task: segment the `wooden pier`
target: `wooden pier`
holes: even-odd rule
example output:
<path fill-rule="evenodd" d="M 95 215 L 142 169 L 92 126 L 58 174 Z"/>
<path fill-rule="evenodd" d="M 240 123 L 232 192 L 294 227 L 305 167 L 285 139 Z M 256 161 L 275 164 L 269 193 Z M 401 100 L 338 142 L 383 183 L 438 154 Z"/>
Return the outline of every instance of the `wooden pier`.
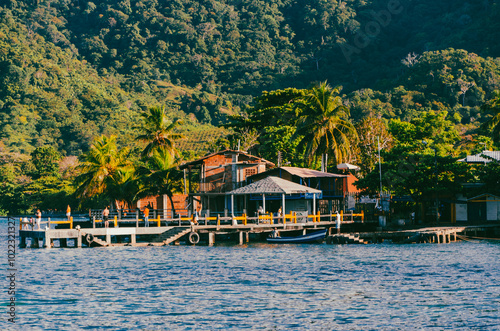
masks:
<path fill-rule="evenodd" d="M 332 234 L 333 228 L 330 228 L 330 233 L 327 237 L 326 241 L 330 244 L 355 244 L 378 243 L 389 241 L 395 243 L 449 243 L 464 239 L 472 233 L 476 235 L 486 232 L 488 227 L 495 227 L 495 225 L 489 226 L 471 226 L 431 227 L 407 230 L 387 231 L 366 232 L 358 233 L 348 233 Z"/>
<path fill-rule="evenodd" d="M 257 217 L 237 216 L 217 217 L 180 217 L 173 219 L 162 219 L 158 216 L 147 223 L 142 219 L 110 219 L 106 228 L 104 221 L 94 218 L 88 222 L 89 227 L 73 226 L 73 220 L 51 222 L 50 219 L 42 224 L 41 228 L 34 229 L 32 224 L 21 221 L 19 233 L 20 247 L 46 248 L 57 247 L 76 247 L 139 246 L 159 246 L 184 243 L 189 244 L 205 244 L 212 245 L 219 241 L 228 241 L 241 244 L 257 241 L 265 241 L 274 229 L 278 230 L 282 236 L 295 236 L 322 229 L 328 229 L 327 243 L 333 244 L 366 243 L 377 243 L 387 241 L 398 243 L 450 243 L 469 236 L 488 232 L 488 226 L 467 226 L 433 227 L 407 230 L 389 231 L 353 232 L 357 227 L 365 229 L 376 228 L 376 224 L 364 222 L 364 214 L 341 214 L 343 233 L 336 234 L 336 214 L 319 215 L 319 214 L 302 216 L 292 213 L 281 217 L 274 217 L 270 214 Z M 57 228 L 52 228 L 51 224 L 56 224 Z M 59 228 L 63 226 L 67 229 Z"/>

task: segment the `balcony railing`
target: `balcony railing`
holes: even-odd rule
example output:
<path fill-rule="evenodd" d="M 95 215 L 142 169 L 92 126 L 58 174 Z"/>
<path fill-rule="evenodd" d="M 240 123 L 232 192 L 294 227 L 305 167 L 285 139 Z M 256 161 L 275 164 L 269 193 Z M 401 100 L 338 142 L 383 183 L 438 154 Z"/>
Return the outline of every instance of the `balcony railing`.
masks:
<path fill-rule="evenodd" d="M 200 183 L 199 186 L 199 192 L 197 193 L 226 193 L 238 188 L 239 188 L 245 185 L 245 182 L 236 182 L 222 183 L 213 182 L 209 183 Z"/>

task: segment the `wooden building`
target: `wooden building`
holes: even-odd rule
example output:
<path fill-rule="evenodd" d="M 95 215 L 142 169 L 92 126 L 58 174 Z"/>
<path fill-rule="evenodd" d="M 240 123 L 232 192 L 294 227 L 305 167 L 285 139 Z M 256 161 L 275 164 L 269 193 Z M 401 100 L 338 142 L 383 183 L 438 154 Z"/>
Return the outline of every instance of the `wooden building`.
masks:
<path fill-rule="evenodd" d="M 188 188 L 190 202 L 189 207 L 192 213 L 196 204 L 201 203 L 202 210 L 217 213 L 222 213 L 229 208 L 229 202 L 226 193 L 245 185 L 247 178 L 253 175 L 261 173 L 275 166 L 273 163 L 261 158 L 254 156 L 242 151 L 228 150 L 223 150 L 184 164 L 179 169 L 187 171 L 189 190 Z"/>

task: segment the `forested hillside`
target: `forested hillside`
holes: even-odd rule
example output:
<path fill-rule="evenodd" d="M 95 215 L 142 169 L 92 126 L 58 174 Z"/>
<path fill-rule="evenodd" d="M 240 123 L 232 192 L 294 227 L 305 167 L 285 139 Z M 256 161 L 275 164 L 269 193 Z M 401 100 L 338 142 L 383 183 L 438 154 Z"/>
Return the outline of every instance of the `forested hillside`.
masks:
<path fill-rule="evenodd" d="M 107 0 L 94 2 L 81 0 L 45 0 L 4 1 L 0 10 L 1 76 L 0 96 L 2 141 L 7 151 L 30 152 L 34 147 L 50 144 L 69 156 L 85 150 L 94 135 L 121 132 L 119 143 L 126 144 L 137 112 L 155 104 L 171 104 L 173 117 L 185 117 L 193 123 L 221 124 L 233 105 L 240 109 L 263 91 L 288 87 L 305 88 L 315 81 L 327 80 L 334 85 L 341 85 L 351 102 L 353 116 L 358 120 L 367 114 L 408 119 L 420 111 L 451 109 L 456 121 L 466 122 L 479 116 L 478 108 L 498 85 L 500 47 L 496 41 L 500 30 L 498 19 L 500 13 L 497 1 L 470 2 L 445 0 L 441 1 L 354 0 L 338 1 L 312 0 L 308 1 L 286 0 L 271 1 Z M 447 48 L 464 49 L 455 52 Z"/>
<path fill-rule="evenodd" d="M 0 197 L 0 209 L 26 210 L 42 201 L 51 201 L 41 191 L 75 198 L 72 182 L 79 173 L 75 168 L 96 145 L 126 159 L 128 165 L 111 186 L 121 192 L 123 185 L 137 184 L 156 171 L 170 171 L 178 163 L 221 148 L 235 148 L 239 145 L 276 163 L 279 153 L 283 162 L 299 166 L 317 167 L 321 153 L 330 153 L 332 162 L 342 159 L 362 164 L 362 175 L 369 174 L 374 165 L 375 137 L 382 137 L 388 150 L 393 146 L 396 158 L 400 147 L 406 153 L 420 152 L 422 148 L 416 141 L 427 140 L 442 156 L 457 157 L 499 143 L 500 71 L 500 8 L 497 0 L 468 1 L 462 0 L 177 0 L 95 0 L 0 0 Z M 327 139 L 314 129 L 335 123 L 323 121 L 324 114 L 307 106 L 319 94 L 328 95 L 328 117 L 341 119 L 346 124 L 335 133 L 345 142 L 343 155 L 310 143 L 308 139 Z M 140 153 L 155 131 L 175 138 L 167 144 L 171 149 L 158 155 Z M 59 164 L 48 173 L 35 163 L 38 154 Z M 144 128 L 150 130 L 151 136 L 138 142 Z M 170 182 L 156 189 L 174 192 Z M 150 115 L 148 126 L 141 122 Z"/>

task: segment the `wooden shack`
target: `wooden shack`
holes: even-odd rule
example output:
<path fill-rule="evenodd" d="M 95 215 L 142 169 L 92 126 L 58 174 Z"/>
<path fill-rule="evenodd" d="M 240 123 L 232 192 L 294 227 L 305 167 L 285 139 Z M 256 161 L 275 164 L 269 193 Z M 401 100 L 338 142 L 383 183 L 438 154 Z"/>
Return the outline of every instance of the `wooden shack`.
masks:
<path fill-rule="evenodd" d="M 189 205 L 192 212 L 196 204 L 201 203 L 203 212 L 209 211 L 215 213 L 222 213 L 229 208 L 229 202 L 226 196 L 226 193 L 245 185 L 247 178 L 253 175 L 261 173 L 275 166 L 273 163 L 261 158 L 242 151 L 230 150 L 223 150 L 181 165 L 179 169 L 187 171 L 188 183 L 188 192 L 190 201 Z"/>

